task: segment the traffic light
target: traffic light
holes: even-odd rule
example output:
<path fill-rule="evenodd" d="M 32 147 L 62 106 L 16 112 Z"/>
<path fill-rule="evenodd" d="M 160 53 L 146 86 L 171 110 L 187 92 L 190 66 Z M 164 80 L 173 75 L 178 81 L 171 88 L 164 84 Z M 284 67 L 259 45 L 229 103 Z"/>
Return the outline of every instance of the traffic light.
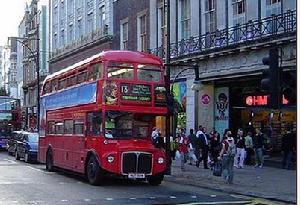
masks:
<path fill-rule="evenodd" d="M 297 85 L 296 79 L 297 81 L 296 76 L 297 76 L 296 72 L 292 71 L 287 71 L 282 74 L 282 88 L 283 86 L 282 92 L 284 96 L 284 97 L 288 102 L 288 104 L 296 104 L 297 99 L 296 88 L 296 83 Z"/>
<path fill-rule="evenodd" d="M 269 50 L 269 56 L 262 59 L 263 64 L 269 66 L 269 68 L 263 71 L 262 75 L 261 86 L 262 90 L 266 91 L 269 95 L 268 102 L 268 106 L 271 108 L 276 109 L 280 108 L 281 102 L 281 84 L 280 86 L 281 78 L 281 69 L 279 66 L 279 59 L 278 50 L 277 48 L 273 48 Z"/>
<path fill-rule="evenodd" d="M 167 102 L 167 106 L 168 110 L 171 115 L 174 114 L 175 111 L 174 106 L 174 100 L 175 102 L 173 94 L 169 93 L 167 93 L 166 98 Z"/>

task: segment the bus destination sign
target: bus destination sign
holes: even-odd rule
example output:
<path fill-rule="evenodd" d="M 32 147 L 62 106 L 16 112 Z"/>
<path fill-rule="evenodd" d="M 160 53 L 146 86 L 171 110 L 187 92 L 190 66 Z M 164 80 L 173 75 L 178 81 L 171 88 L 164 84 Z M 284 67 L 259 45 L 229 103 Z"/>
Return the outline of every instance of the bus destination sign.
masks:
<path fill-rule="evenodd" d="M 120 86 L 121 92 L 121 100 L 130 101 L 136 101 L 147 102 L 151 102 L 151 87 L 150 85 L 146 85 L 136 84 L 137 85 L 129 84 L 121 84 L 121 88 Z"/>

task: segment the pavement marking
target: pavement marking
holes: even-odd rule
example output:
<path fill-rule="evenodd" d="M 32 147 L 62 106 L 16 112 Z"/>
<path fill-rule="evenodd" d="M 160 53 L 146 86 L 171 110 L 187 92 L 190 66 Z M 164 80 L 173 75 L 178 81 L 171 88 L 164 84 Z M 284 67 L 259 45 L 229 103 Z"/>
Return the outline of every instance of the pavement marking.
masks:
<path fill-rule="evenodd" d="M 152 196 L 148 198 L 152 199 L 155 199 L 157 197 Z"/>
<path fill-rule="evenodd" d="M 47 172 L 42 170 L 34 167 L 28 166 L 27 167 L 29 168 L 36 171 L 44 173 L 49 173 Z"/>
<path fill-rule="evenodd" d="M 176 196 L 171 196 L 168 198 L 172 199 L 176 199 Z"/>
<path fill-rule="evenodd" d="M 13 160 L 9 159 L 3 159 L 13 164 L 17 164 L 17 162 Z"/>
<path fill-rule="evenodd" d="M 90 199 L 84 199 L 84 201 L 89 202 L 92 200 Z"/>
<path fill-rule="evenodd" d="M 61 202 L 67 202 L 69 200 L 63 199 L 62 198 Z"/>
<path fill-rule="evenodd" d="M 136 200 L 136 198 L 128 198 L 131 200 Z"/>
<path fill-rule="evenodd" d="M 212 197 L 216 197 L 216 195 L 209 195 Z"/>
<path fill-rule="evenodd" d="M 63 182 L 59 182 L 60 185 L 66 184 Z"/>
<path fill-rule="evenodd" d="M 216 202 L 196 202 L 181 204 L 182 205 L 210 205 L 225 204 L 248 204 L 252 202 L 253 201 L 218 201 Z"/>
<path fill-rule="evenodd" d="M 240 199 L 249 199 L 249 197 L 241 195 L 235 195 L 233 194 L 229 196 Z"/>
<path fill-rule="evenodd" d="M 111 201 L 114 199 L 112 198 L 106 198 L 106 200 Z"/>
<path fill-rule="evenodd" d="M 195 199 L 196 198 L 198 197 L 196 196 L 191 196 L 191 198 Z"/>

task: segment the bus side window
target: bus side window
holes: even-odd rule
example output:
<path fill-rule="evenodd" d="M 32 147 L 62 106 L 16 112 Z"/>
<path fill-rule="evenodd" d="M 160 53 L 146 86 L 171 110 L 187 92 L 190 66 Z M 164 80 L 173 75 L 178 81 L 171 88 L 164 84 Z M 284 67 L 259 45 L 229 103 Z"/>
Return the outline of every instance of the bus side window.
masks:
<path fill-rule="evenodd" d="M 90 69 L 89 70 L 89 81 L 97 80 L 98 79 L 102 78 L 103 74 L 103 64 L 101 63 L 96 63 L 98 64 L 91 65 Z"/>
<path fill-rule="evenodd" d="M 84 124 L 83 120 L 75 120 L 74 123 L 74 134 L 81 135 L 85 134 L 84 133 Z"/>
<path fill-rule="evenodd" d="M 60 90 L 66 87 L 65 86 L 66 79 L 62 79 L 58 81 L 58 89 Z"/>
<path fill-rule="evenodd" d="M 58 81 L 59 80 L 56 79 L 52 80 L 51 84 L 52 83 L 51 87 L 52 85 L 52 91 L 57 91 L 58 89 Z"/>
<path fill-rule="evenodd" d="M 70 77 L 69 77 L 67 81 L 69 82 L 67 82 L 68 86 L 67 84 L 68 87 L 75 85 L 77 82 L 77 77 L 78 76 L 74 75 Z"/>
<path fill-rule="evenodd" d="M 85 71 L 81 72 L 78 74 L 78 82 L 79 84 L 85 82 L 87 79 L 87 72 Z"/>
<path fill-rule="evenodd" d="M 49 121 L 48 124 L 48 134 L 55 134 L 55 122 L 53 121 Z"/>
<path fill-rule="evenodd" d="M 56 123 L 55 124 L 55 134 L 63 134 L 64 132 L 64 127 L 63 122 L 58 122 Z"/>
<path fill-rule="evenodd" d="M 88 134 L 91 135 L 99 135 L 103 132 L 102 121 L 102 113 L 100 112 L 91 112 L 93 113 L 88 113 L 87 117 L 88 123 Z"/>
<path fill-rule="evenodd" d="M 64 123 L 64 134 L 73 134 L 73 120 L 65 120 Z"/>

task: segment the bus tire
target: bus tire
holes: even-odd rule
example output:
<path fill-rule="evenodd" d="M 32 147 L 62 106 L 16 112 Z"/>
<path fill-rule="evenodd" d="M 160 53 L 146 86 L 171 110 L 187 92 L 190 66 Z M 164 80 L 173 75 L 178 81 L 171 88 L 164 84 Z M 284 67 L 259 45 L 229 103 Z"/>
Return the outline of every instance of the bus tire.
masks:
<path fill-rule="evenodd" d="M 96 157 L 93 154 L 89 156 L 86 166 L 86 175 L 87 179 L 91 185 L 95 185 L 95 186 L 99 185 L 103 183 L 103 172 L 100 167 L 99 163 Z"/>
<path fill-rule="evenodd" d="M 52 150 L 48 150 L 46 156 L 46 170 L 50 172 L 53 172 L 54 170 L 53 155 Z"/>
<path fill-rule="evenodd" d="M 158 174 L 154 176 L 150 176 L 148 180 L 149 184 L 153 186 L 157 186 L 160 185 L 164 178 L 164 175 L 162 174 Z"/>

